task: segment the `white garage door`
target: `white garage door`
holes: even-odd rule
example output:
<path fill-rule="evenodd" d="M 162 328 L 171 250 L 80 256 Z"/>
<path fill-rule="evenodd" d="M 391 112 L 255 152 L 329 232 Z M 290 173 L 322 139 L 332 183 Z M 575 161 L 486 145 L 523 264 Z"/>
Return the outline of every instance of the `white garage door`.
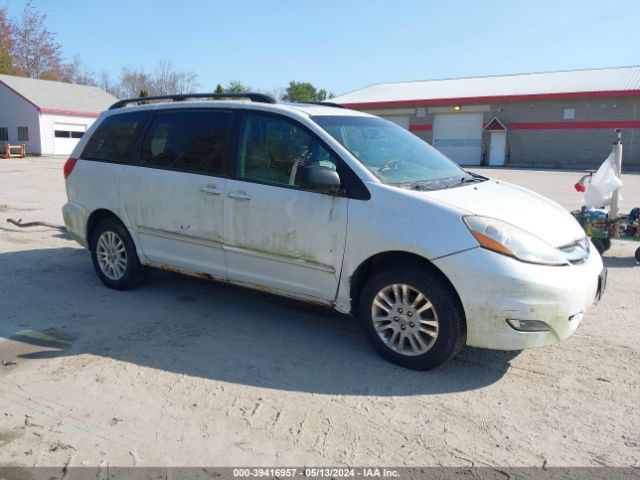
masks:
<path fill-rule="evenodd" d="M 437 148 L 443 153 L 456 162 L 461 165 L 480 165 L 481 159 L 483 117 L 482 113 L 465 114 L 461 113 L 455 113 L 451 114 L 435 114 L 433 128 L 433 146 Z"/>
<path fill-rule="evenodd" d="M 402 116 L 386 116 L 386 115 L 381 118 L 383 118 L 390 121 L 395 123 L 403 128 L 407 129 L 408 130 L 409 129 L 410 117 L 401 115 Z"/>
<path fill-rule="evenodd" d="M 75 146 L 86 130 L 86 125 L 78 124 L 54 123 L 54 153 L 57 155 L 66 155 L 70 154 Z"/>

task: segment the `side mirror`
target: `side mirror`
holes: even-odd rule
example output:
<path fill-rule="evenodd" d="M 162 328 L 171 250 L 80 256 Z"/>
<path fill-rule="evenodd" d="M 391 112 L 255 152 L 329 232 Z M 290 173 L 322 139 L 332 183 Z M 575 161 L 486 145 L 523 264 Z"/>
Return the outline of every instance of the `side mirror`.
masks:
<path fill-rule="evenodd" d="M 341 181 L 337 171 L 327 167 L 317 166 L 305 166 L 300 173 L 299 186 L 306 188 L 317 190 L 332 190 L 341 188 Z"/>

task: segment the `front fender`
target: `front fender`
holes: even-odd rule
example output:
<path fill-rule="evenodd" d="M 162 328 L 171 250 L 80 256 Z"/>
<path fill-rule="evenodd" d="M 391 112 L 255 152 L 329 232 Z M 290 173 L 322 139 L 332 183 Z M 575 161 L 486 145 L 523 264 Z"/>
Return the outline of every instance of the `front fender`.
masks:
<path fill-rule="evenodd" d="M 431 261 L 449 255 L 477 247 L 478 243 L 462 221 L 462 217 L 466 212 L 446 204 L 442 204 L 429 198 L 428 192 L 416 192 L 377 183 L 367 183 L 372 198 L 368 201 L 350 200 L 349 205 L 347 233 L 343 264 L 334 308 L 344 313 L 351 313 L 350 287 L 351 277 L 360 265 L 368 259 L 378 254 L 393 251 L 410 253 Z"/>

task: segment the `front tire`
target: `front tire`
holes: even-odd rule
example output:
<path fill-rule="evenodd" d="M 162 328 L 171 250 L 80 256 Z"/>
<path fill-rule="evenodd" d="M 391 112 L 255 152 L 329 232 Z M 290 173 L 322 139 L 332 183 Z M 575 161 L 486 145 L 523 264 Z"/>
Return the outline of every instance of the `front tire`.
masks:
<path fill-rule="evenodd" d="M 600 255 L 602 256 L 606 250 L 604 241 L 602 239 L 596 238 L 592 238 L 591 241 L 594 246 Z"/>
<path fill-rule="evenodd" d="M 456 295 L 451 286 L 435 272 L 407 264 L 402 264 L 385 268 L 373 274 L 366 283 L 361 293 L 359 305 L 359 314 L 361 325 L 374 349 L 384 358 L 400 366 L 417 370 L 429 370 L 445 363 L 457 355 L 466 343 L 466 323 L 464 313 Z"/>
<path fill-rule="evenodd" d="M 94 268 L 101 281 L 109 288 L 120 290 L 131 289 L 141 284 L 145 277 L 145 268 L 139 261 L 133 240 L 122 223 L 114 218 L 109 218 L 100 222 L 91 234 L 90 247 Z"/>

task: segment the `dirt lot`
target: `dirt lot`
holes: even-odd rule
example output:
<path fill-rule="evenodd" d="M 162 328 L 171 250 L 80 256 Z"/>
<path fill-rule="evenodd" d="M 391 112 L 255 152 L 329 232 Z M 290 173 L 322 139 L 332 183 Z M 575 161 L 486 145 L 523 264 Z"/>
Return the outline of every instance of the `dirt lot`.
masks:
<path fill-rule="evenodd" d="M 576 334 L 560 345 L 516 353 L 467 349 L 453 362 L 433 372 L 411 372 L 386 363 L 371 350 L 353 321 L 333 313 L 254 292 L 156 271 L 147 286 L 131 292 L 115 292 L 102 286 L 93 272 L 88 253 L 58 231 L 45 228 L 20 230 L 4 222 L 8 217 L 62 223 L 60 208 L 65 199 L 61 158 L 0 160 L 0 460 L 0 465 L 214 465 L 335 465 L 566 466 L 587 465 L 640 466 L 640 328 L 640 267 L 632 260 L 636 245 L 617 241 L 604 259 L 609 269 L 609 286 L 603 302 L 589 311 Z M 580 202 L 572 187 L 579 173 L 517 170 L 482 170 L 486 174 L 527 186 L 572 208 Z M 640 175 L 625 175 L 624 211 L 640 203 Z"/>

